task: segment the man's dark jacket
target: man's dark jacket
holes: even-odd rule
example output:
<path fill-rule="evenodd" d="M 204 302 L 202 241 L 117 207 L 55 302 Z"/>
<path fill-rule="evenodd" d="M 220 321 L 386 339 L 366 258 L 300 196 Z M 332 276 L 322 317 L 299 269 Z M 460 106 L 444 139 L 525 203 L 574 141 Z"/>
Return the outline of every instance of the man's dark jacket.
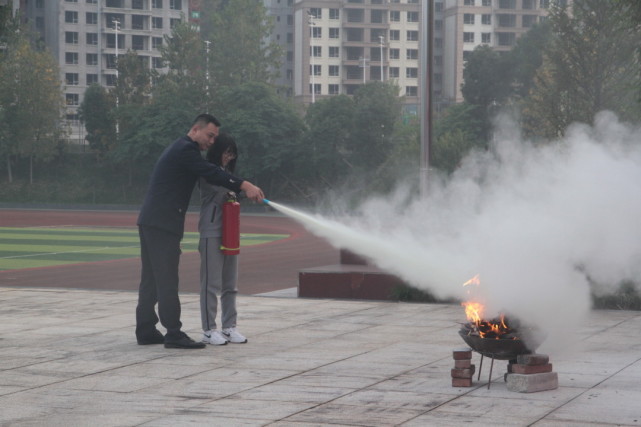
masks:
<path fill-rule="evenodd" d="M 187 136 L 180 138 L 167 147 L 161 155 L 154 168 L 146 195 L 137 221 L 138 225 L 156 227 L 183 236 L 185 216 L 193 189 L 197 180 L 201 176 L 211 184 L 222 186 L 239 193 L 242 180 L 226 172 L 220 167 L 210 163 L 202 157 L 197 143 Z"/>

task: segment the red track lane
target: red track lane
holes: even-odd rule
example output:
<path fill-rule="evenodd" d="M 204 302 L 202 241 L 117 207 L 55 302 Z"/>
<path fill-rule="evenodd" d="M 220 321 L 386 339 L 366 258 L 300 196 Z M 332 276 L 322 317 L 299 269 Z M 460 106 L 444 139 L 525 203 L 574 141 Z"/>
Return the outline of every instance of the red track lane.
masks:
<path fill-rule="evenodd" d="M 339 253 L 325 241 L 310 234 L 298 223 L 288 217 L 263 215 L 243 215 L 241 219 L 241 233 L 291 234 L 288 239 L 242 248 L 240 258 L 238 290 L 243 294 L 256 294 L 290 288 L 298 286 L 298 271 L 305 268 L 338 263 Z M 140 258 L 16 270 L 0 271 L 0 286 L 14 286 L 118 290 L 138 290 L 140 275 Z M 1 209 L 0 214 L 0 227 L 67 226 L 135 227 L 138 212 L 106 211 L 32 210 Z M 180 288 L 182 292 L 199 292 L 199 253 L 192 253 L 181 256 L 180 273 Z M 187 213 L 186 231 L 197 231 L 198 213 Z"/>

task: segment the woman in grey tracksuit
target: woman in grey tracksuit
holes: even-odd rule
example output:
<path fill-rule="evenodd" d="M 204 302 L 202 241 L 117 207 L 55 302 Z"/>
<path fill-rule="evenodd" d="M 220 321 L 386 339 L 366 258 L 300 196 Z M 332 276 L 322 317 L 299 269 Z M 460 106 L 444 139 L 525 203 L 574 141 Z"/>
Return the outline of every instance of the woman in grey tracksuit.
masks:
<path fill-rule="evenodd" d="M 200 179 L 199 183 L 201 202 L 199 225 L 198 229 L 200 234 L 199 249 L 201 258 L 200 277 L 201 290 L 200 294 L 201 318 L 203 333 L 203 342 L 214 345 L 223 345 L 229 342 L 236 343 L 244 343 L 248 341 L 236 328 L 237 314 L 236 307 L 238 255 L 226 255 L 221 251 L 222 235 L 222 207 L 225 202 L 236 195 L 226 188 L 208 183 L 205 179 Z M 225 134 L 220 134 L 207 152 L 207 160 L 230 173 L 234 171 L 237 154 L 237 147 L 233 138 Z M 217 327 L 216 319 L 218 304 L 218 295 L 220 295 L 221 311 L 221 331 Z"/>

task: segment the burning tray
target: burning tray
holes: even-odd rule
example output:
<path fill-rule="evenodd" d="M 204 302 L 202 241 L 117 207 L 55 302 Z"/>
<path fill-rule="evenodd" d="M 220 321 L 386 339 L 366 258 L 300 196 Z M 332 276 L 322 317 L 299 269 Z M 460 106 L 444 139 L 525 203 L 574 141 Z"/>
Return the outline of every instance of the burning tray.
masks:
<path fill-rule="evenodd" d="M 507 360 L 516 359 L 517 355 L 533 353 L 542 341 L 538 333 L 530 328 L 518 328 L 507 326 L 507 321 L 502 319 L 501 323 L 505 328 L 500 333 L 495 330 L 483 332 L 476 323 L 470 323 L 464 324 L 459 331 L 459 335 L 463 338 L 467 345 L 477 352 L 485 356 L 501 360 Z M 491 322 L 482 322 L 483 326 Z M 518 322 L 513 321 L 512 324 L 518 324 Z"/>

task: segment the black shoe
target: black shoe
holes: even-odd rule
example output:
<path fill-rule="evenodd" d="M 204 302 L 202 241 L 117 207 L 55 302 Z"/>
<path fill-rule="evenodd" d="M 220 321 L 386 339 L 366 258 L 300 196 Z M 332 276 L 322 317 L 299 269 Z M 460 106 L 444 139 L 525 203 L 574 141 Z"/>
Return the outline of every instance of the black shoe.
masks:
<path fill-rule="evenodd" d="M 167 348 L 195 349 L 201 349 L 206 347 L 205 343 L 195 341 L 185 334 L 186 333 L 181 332 L 179 336 L 173 337 L 166 336 L 164 342 L 164 347 Z"/>
<path fill-rule="evenodd" d="M 152 333 L 141 336 L 137 336 L 137 342 L 139 345 L 143 345 L 162 344 L 166 341 L 162 333 L 155 328 Z"/>

